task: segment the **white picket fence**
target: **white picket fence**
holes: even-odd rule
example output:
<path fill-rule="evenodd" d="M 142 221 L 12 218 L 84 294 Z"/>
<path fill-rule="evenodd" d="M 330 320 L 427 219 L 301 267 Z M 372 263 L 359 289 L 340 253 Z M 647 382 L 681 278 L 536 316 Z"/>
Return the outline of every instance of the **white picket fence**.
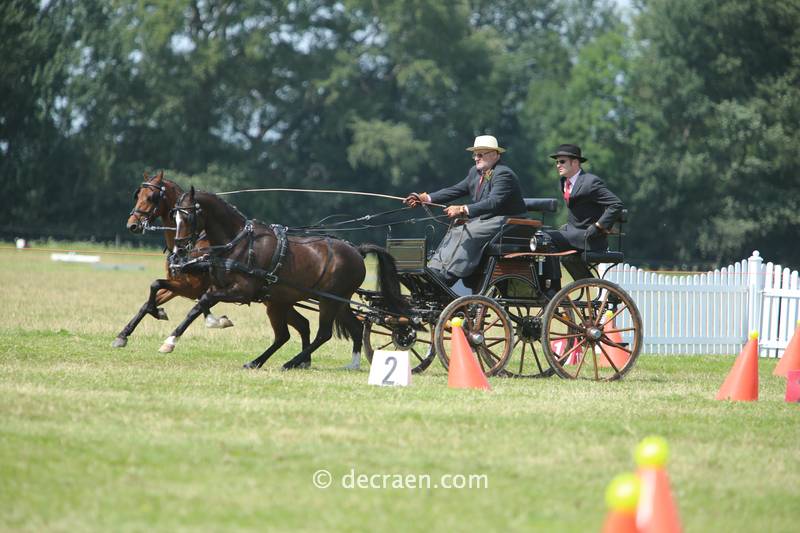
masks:
<path fill-rule="evenodd" d="M 769 262 L 765 265 L 758 251 L 754 251 L 750 258 L 721 269 L 701 274 L 675 275 L 644 271 L 627 264 L 615 265 L 605 273 L 605 278 L 618 284 L 629 292 L 639 309 L 642 317 L 644 342 L 643 353 L 664 354 L 738 354 L 752 331 L 759 331 L 760 356 L 780 357 L 794 332 L 800 315 L 800 292 L 798 273 Z"/>

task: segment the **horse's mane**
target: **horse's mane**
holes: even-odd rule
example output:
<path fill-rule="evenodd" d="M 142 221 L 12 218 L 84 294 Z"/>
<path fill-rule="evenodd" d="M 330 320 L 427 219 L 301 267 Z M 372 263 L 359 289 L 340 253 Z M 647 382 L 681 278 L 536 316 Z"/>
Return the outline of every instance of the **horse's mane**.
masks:
<path fill-rule="evenodd" d="M 183 189 L 175 182 L 171 180 L 162 177 L 161 182 L 162 180 L 162 184 L 167 184 L 173 187 L 175 190 L 177 194 L 176 199 L 180 197 L 180 195 L 184 193 Z"/>
<path fill-rule="evenodd" d="M 195 198 L 198 195 L 204 195 L 214 200 L 218 201 L 221 206 L 226 210 L 228 214 L 234 217 L 241 219 L 242 223 L 243 222 L 249 219 L 236 207 L 214 193 L 206 191 L 195 191 Z"/>

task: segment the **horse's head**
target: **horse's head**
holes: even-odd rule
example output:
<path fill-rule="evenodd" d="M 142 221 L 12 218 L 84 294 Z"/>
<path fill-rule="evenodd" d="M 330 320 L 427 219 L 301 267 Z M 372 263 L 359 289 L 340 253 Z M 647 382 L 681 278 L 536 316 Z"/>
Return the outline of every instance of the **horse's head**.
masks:
<path fill-rule="evenodd" d="M 186 255 L 195 245 L 199 236 L 205 229 L 205 218 L 203 210 L 195 197 L 195 190 L 193 185 L 189 192 L 183 193 L 177 201 L 173 210 L 176 222 L 176 228 L 174 248 L 173 253 L 180 255 Z"/>
<path fill-rule="evenodd" d="M 160 216 L 164 217 L 169 211 L 166 204 L 167 200 L 167 189 L 165 181 L 163 178 L 163 171 L 161 171 L 150 179 L 145 171 L 143 183 L 138 187 L 133 196 L 135 204 L 129 216 L 127 223 L 127 228 L 134 233 L 142 233 L 146 226 L 151 225 L 156 218 Z"/>

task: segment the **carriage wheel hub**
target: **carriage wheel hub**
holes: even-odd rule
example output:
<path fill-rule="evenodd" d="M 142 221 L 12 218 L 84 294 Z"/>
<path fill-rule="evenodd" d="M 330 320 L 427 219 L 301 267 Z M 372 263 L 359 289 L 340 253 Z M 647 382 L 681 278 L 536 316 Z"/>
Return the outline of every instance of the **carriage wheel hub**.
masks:
<path fill-rule="evenodd" d="M 542 326 L 541 319 L 538 317 L 525 317 L 517 327 L 517 336 L 525 342 L 533 342 L 537 341 L 541 338 Z"/>
<path fill-rule="evenodd" d="M 397 328 L 392 331 L 392 339 L 396 347 L 405 349 L 411 347 L 416 341 L 417 336 L 415 330 L 410 327 L 406 326 L 404 327 Z"/>
<path fill-rule="evenodd" d="M 483 334 L 479 333 L 468 333 L 467 337 L 471 345 L 476 346 L 483 344 L 485 340 Z"/>
<path fill-rule="evenodd" d="M 589 339 L 593 341 L 599 341 L 603 334 L 602 330 L 599 329 L 595 327 L 591 327 L 586 329 L 586 334 Z"/>

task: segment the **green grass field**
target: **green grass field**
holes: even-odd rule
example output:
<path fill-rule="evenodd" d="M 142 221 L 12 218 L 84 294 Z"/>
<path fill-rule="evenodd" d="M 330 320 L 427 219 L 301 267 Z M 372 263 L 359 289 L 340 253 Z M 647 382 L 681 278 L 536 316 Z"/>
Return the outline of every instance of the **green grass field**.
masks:
<path fill-rule="evenodd" d="M 783 402 L 785 381 L 771 375 L 775 360 L 760 361 L 760 401 L 733 403 L 713 400 L 734 358 L 643 356 L 624 381 L 616 383 L 491 379 L 492 392 L 447 389 L 445 372 L 437 362 L 406 389 L 367 386 L 368 368 L 356 373 L 340 370 L 350 359 L 350 344 L 336 339 L 316 353 L 310 370 L 281 372 L 279 366 L 299 350 L 299 341 L 282 349 L 259 371 L 243 371 L 240 366 L 266 348 L 272 337 L 262 305 L 217 307 L 236 324 L 229 330 L 206 330 L 200 320 L 189 329 L 172 355 L 158 354 L 158 346 L 192 305 L 187 300 L 168 302 L 169 322 L 145 318 L 125 349 L 111 349 L 110 343 L 144 300 L 151 280 L 163 275 L 163 257 L 102 253 L 102 265 L 127 265 L 127 270 L 51 262 L 48 251 L 15 251 L 5 244 L 0 250 L 0 531 L 109 531 L 344 530 L 599 531 L 605 517 L 604 488 L 616 474 L 634 469 L 632 450 L 645 435 L 662 434 L 672 446 L 668 471 L 686 532 L 796 531 L 800 513 L 800 406 Z M 358 476 L 428 475 L 432 488 L 391 488 L 398 478 L 387 477 L 388 488 L 347 488 Z M 311 476 L 324 469 L 333 476 L 329 489 L 315 488 Z M 473 488 L 447 489 L 435 484 L 464 484 L 469 476 L 483 476 Z M 367 477 L 374 486 L 384 481 Z"/>

